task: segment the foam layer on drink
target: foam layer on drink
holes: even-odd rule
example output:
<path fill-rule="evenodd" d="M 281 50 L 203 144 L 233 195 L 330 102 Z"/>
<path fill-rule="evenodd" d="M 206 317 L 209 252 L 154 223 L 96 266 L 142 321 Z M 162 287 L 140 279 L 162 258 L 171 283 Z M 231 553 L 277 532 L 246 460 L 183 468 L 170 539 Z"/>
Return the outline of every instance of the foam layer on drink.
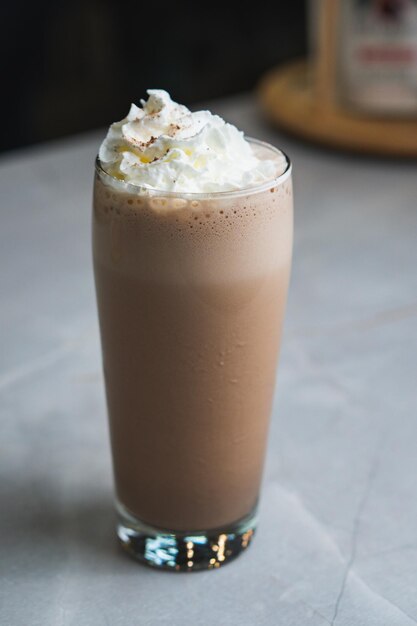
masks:
<path fill-rule="evenodd" d="M 221 282 L 266 274 L 287 263 L 290 253 L 292 237 L 292 193 L 291 180 L 258 194 L 225 199 L 221 201 L 210 199 L 191 200 L 159 196 L 150 197 L 117 191 L 98 177 L 95 190 L 95 209 L 97 217 L 97 227 L 104 240 L 98 251 L 101 262 L 112 266 L 115 271 L 134 273 L 138 279 L 183 282 Z"/>
<path fill-rule="evenodd" d="M 111 125 L 99 151 L 99 158 L 104 169 L 114 177 L 134 185 L 150 189 L 193 193 L 226 191 L 254 186 L 271 179 L 284 171 L 287 165 L 284 155 L 274 159 L 258 158 L 251 145 L 237 128 L 208 111 L 191 112 L 187 108 L 172 101 L 168 93 L 162 90 L 148 90 L 149 100 L 141 100 L 142 108 L 133 104 L 126 118 Z"/>

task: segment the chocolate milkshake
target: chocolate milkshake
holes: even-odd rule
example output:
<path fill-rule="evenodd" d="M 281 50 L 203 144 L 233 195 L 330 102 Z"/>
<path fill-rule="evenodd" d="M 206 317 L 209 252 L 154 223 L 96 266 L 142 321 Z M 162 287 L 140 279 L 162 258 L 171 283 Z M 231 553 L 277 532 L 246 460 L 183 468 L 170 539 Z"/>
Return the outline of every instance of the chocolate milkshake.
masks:
<path fill-rule="evenodd" d="M 97 161 L 94 194 L 93 231 L 94 264 L 119 520 L 118 533 L 122 545 L 136 557 L 152 565 L 178 570 L 220 566 L 247 546 L 255 528 L 255 514 L 263 468 L 276 365 L 290 269 L 292 242 L 292 192 L 289 163 L 280 151 L 259 142 L 247 141 L 235 128 L 207 112 L 192 113 L 172 102 L 164 91 L 153 91 L 142 109 L 135 107 L 126 119 L 112 126 Z"/>

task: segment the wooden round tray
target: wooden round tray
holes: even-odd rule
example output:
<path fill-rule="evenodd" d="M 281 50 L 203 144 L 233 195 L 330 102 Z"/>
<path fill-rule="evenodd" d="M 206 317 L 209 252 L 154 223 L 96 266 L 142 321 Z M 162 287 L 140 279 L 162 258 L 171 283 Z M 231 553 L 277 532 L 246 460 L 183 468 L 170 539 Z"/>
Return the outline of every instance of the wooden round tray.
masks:
<path fill-rule="evenodd" d="M 308 74 L 306 61 L 295 61 L 269 72 L 262 80 L 259 89 L 261 105 L 270 119 L 286 130 L 301 137 L 336 148 L 389 156 L 417 157 L 417 121 L 392 119 L 369 118 L 359 114 L 350 113 L 335 107 L 324 107 L 315 99 Z"/>

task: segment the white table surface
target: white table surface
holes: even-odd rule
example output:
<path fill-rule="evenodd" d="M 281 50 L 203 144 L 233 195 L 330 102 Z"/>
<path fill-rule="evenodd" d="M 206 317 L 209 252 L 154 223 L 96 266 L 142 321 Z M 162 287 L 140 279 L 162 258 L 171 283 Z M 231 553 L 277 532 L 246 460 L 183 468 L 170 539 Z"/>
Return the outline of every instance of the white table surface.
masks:
<path fill-rule="evenodd" d="M 90 212 L 93 160 L 101 134 L 95 133 L 5 155 L 0 161 L 1 217 L 0 240 L 0 411 L 0 623 L 5 626 L 234 625 L 304 625 L 405 626 L 417 623 L 417 173 L 416 164 L 367 159 L 327 152 L 299 143 L 272 130 L 262 120 L 253 101 L 245 96 L 211 103 L 211 108 L 242 127 L 248 134 L 271 141 L 288 152 L 294 162 L 296 231 L 293 273 L 265 475 L 259 532 L 247 553 L 221 570 L 182 575 L 156 572 L 136 564 L 118 550 L 113 529 L 111 469 L 90 255 Z"/>

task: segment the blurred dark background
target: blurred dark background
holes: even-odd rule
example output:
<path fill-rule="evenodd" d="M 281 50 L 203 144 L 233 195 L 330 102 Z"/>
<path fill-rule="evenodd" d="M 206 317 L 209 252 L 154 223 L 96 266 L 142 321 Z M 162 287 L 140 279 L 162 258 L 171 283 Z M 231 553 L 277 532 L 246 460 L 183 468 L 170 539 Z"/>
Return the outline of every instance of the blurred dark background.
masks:
<path fill-rule="evenodd" d="M 166 88 L 175 100 L 188 104 L 253 89 L 264 71 L 281 61 L 304 54 L 306 47 L 306 13 L 305 0 L 294 0 L 273 5 L 273 13 L 266 3 L 245 4 L 173 2 L 168 3 L 98 0 L 74 0 L 67 2 L 48 0 L 33 2 L 16 0 L 2 4 L 3 32 L 0 45 L 3 64 L 1 110 L 2 119 L 6 120 L 0 139 L 1 151 L 102 126 L 125 116 L 130 103 L 144 97 L 146 88 Z"/>

